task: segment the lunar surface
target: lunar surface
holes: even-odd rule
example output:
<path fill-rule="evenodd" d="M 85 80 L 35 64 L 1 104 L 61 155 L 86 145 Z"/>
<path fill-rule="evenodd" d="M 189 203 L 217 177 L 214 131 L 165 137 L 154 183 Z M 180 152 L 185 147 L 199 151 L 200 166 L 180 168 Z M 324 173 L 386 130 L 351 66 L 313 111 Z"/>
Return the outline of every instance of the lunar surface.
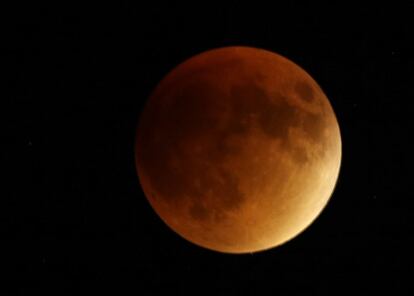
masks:
<path fill-rule="evenodd" d="M 173 69 L 158 85 L 149 99 L 141 115 L 137 130 L 135 149 L 137 173 L 144 192 L 153 209 L 168 226 L 185 239 L 205 248 L 226 253 L 244 253 L 265 250 L 282 244 L 298 235 L 315 220 L 327 203 L 334 189 L 340 168 L 341 156 L 341 140 L 339 127 L 333 110 L 326 96 L 316 82 L 301 68 L 284 57 L 266 50 L 247 47 L 227 47 L 208 51 L 191 58 Z"/>

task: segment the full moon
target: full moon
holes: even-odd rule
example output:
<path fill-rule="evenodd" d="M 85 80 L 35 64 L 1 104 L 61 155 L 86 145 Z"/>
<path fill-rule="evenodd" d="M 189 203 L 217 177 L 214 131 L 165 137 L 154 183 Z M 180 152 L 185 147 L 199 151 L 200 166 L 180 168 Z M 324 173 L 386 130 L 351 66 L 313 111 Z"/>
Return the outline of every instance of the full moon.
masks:
<path fill-rule="evenodd" d="M 258 48 L 236 46 L 210 50 L 192 57 L 175 68 L 161 81 L 153 92 L 141 114 L 136 133 L 135 156 L 138 177 L 145 195 L 158 216 L 175 232 L 190 242 L 205 248 L 226 253 L 244 253 L 262 251 L 285 243 L 304 231 L 319 215 L 332 195 L 338 177 L 341 160 L 341 139 L 339 126 L 331 104 L 319 85 L 299 66 L 278 54 Z"/>

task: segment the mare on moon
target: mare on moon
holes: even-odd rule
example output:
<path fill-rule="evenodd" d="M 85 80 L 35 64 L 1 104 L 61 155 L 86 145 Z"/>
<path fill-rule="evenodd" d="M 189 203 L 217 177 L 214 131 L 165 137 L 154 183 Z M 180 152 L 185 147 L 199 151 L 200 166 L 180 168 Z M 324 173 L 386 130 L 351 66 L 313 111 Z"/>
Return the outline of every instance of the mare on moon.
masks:
<path fill-rule="evenodd" d="M 135 147 L 135 157 L 138 176 L 144 192 L 153 209 L 170 228 L 185 239 L 199 246 L 224 253 L 243 253 L 260 251 L 280 245 L 295 237 L 309 226 L 317 217 L 326 205 L 334 189 L 338 177 L 341 160 L 341 137 L 337 119 L 327 97 L 310 75 L 291 61 L 275 53 L 262 49 L 235 46 L 210 50 L 192 57 L 175 68 L 160 82 L 150 97 L 141 115 L 137 129 Z"/>

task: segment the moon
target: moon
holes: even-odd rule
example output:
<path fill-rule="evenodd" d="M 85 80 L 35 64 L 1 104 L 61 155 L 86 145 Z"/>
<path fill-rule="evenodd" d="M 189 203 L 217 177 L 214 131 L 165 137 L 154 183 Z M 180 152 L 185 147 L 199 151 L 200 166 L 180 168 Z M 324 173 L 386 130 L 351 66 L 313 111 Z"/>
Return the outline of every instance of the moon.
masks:
<path fill-rule="evenodd" d="M 295 237 L 303 231 L 317 218 L 331 197 L 339 174 L 341 159 L 341 139 L 339 126 L 333 109 L 328 99 L 315 80 L 300 67 L 286 58 L 267 50 L 249 47 L 235 46 L 215 49 L 196 55 L 176 67 L 155 88 L 140 116 L 136 134 L 135 149 L 135 159 L 138 177 L 146 198 L 160 218 L 177 234 L 198 246 L 224 253 L 251 253 L 279 246 Z"/>

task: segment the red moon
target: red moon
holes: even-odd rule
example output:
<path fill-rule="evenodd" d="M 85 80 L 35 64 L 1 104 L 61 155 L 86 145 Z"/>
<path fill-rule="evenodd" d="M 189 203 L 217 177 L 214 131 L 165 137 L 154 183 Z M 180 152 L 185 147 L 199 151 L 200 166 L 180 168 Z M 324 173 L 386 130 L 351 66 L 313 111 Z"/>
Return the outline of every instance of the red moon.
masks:
<path fill-rule="evenodd" d="M 204 52 L 189 59 L 172 70 L 159 84 L 150 97 L 141 115 L 137 129 L 135 148 L 137 173 L 144 192 L 153 209 L 170 228 L 187 240 L 205 248 L 226 253 L 243 253 L 260 251 L 280 245 L 295 237 L 309 226 L 323 210 L 331 196 L 338 177 L 341 160 L 341 139 L 339 125 L 328 99 L 316 82 L 300 67 L 282 56 L 266 50 L 248 47 L 225 47 Z"/>

